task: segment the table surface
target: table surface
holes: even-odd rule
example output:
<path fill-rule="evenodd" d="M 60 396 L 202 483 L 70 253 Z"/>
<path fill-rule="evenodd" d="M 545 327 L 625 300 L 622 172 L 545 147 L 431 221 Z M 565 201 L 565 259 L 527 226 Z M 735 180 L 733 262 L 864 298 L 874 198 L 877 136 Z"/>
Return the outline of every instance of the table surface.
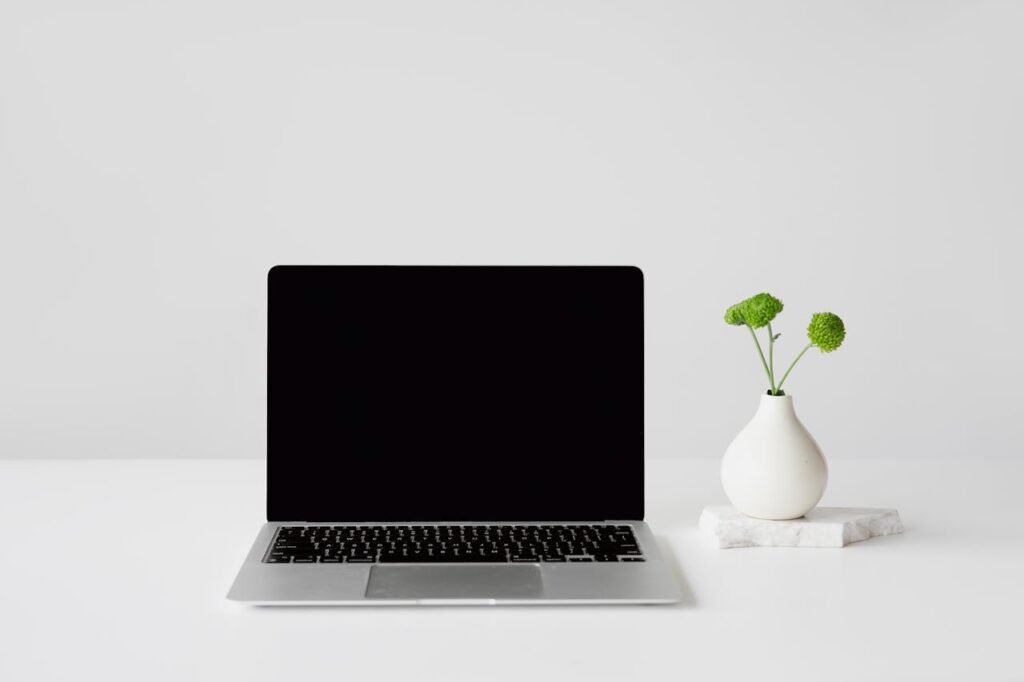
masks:
<path fill-rule="evenodd" d="M 0 461 L 0 679 L 11 680 L 445 679 L 449 680 L 642 679 L 749 680 L 1024 680 L 1024 659 L 1019 655 L 1024 569 L 1024 498 L 1019 493 L 1024 467 L 1017 460 L 935 461 L 831 461 L 831 481 L 823 505 L 897 507 L 907 532 L 834 549 L 755 548 L 720 550 L 696 528 L 702 506 L 723 503 L 715 460 L 648 461 L 647 516 L 687 595 L 679 606 L 256 608 L 229 602 L 223 597 L 263 520 L 264 464 L 261 460 Z"/>

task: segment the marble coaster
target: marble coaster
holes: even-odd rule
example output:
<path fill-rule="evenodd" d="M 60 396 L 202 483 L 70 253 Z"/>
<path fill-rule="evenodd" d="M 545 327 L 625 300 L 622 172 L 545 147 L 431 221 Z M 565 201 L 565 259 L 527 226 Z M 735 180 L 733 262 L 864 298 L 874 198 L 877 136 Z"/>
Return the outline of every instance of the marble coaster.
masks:
<path fill-rule="evenodd" d="M 729 506 L 710 506 L 704 508 L 700 518 L 700 527 L 715 537 L 719 548 L 761 547 L 840 547 L 872 537 L 902 533 L 903 527 L 898 513 L 895 509 L 839 508 L 817 507 L 800 519 L 780 521 L 763 520 L 746 516 Z"/>

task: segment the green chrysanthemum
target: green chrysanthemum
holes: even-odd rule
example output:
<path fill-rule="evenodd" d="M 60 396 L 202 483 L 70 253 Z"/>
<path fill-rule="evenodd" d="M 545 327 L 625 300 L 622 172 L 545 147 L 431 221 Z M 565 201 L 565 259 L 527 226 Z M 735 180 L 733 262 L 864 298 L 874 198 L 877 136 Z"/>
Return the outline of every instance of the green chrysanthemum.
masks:
<path fill-rule="evenodd" d="M 846 333 L 844 323 L 840 317 L 830 312 L 814 313 L 807 330 L 808 337 L 813 345 L 817 346 L 824 352 L 831 352 L 840 347 L 844 340 Z"/>
<path fill-rule="evenodd" d="M 727 324 L 734 325 L 748 324 L 753 328 L 762 328 L 774 319 L 783 309 L 782 301 L 767 293 L 759 293 L 728 308 L 725 313 L 724 319 Z"/>
<path fill-rule="evenodd" d="M 749 298 L 740 304 L 744 321 L 755 329 L 767 326 L 783 309 L 783 302 L 768 293 L 759 293 Z"/>
<path fill-rule="evenodd" d="M 725 312 L 724 319 L 727 324 L 734 325 L 739 325 L 746 324 L 742 312 L 742 302 L 729 307 Z"/>

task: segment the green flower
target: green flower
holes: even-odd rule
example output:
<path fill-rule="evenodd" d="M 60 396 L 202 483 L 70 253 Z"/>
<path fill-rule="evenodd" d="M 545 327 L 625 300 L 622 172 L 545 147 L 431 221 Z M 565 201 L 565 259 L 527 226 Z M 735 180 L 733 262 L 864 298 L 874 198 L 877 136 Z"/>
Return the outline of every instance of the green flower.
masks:
<path fill-rule="evenodd" d="M 764 327 L 772 321 L 783 309 L 783 302 L 768 293 L 759 293 L 749 298 L 742 303 L 742 314 L 745 322 L 755 329 Z"/>
<path fill-rule="evenodd" d="M 743 302 L 742 302 L 729 307 L 725 312 L 724 319 L 727 324 L 734 325 L 743 325 L 745 322 L 742 313 Z"/>
<path fill-rule="evenodd" d="M 824 352 L 830 352 L 836 350 L 843 343 L 846 333 L 844 323 L 840 317 L 830 312 L 814 313 L 808 328 L 808 337 L 813 345 L 817 346 Z"/>
<path fill-rule="evenodd" d="M 748 324 L 753 328 L 760 328 L 765 326 L 775 318 L 783 309 L 783 303 L 769 293 L 759 293 L 728 308 L 725 313 L 724 319 L 727 324 L 734 325 Z"/>

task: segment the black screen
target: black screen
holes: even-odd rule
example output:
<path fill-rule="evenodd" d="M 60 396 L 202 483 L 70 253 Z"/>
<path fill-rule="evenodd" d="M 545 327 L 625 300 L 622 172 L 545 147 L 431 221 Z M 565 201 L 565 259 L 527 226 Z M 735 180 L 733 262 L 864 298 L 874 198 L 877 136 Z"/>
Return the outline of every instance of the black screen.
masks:
<path fill-rule="evenodd" d="M 276 266 L 269 275 L 268 404 L 268 520 L 285 521 L 494 521 L 643 519 L 643 286 L 641 270 L 631 267 L 530 267 Z"/>

